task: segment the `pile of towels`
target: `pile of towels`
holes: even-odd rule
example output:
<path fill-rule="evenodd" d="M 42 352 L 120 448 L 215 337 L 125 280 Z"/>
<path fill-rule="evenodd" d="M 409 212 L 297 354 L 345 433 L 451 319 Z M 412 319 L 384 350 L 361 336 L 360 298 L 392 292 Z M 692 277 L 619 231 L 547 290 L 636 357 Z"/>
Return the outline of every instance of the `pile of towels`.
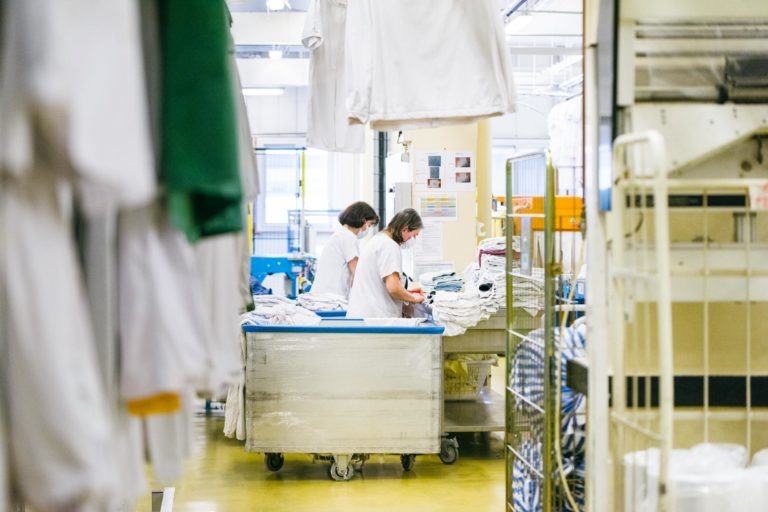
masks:
<path fill-rule="evenodd" d="M 329 293 L 322 294 L 310 293 L 305 294 L 300 294 L 297 300 L 299 305 L 311 311 L 345 311 L 348 307 L 348 302 L 346 298 L 340 295 Z"/>
<path fill-rule="evenodd" d="M 274 325 L 316 325 L 320 323 L 321 318 L 313 312 L 299 305 L 296 301 L 283 297 L 271 295 L 263 295 L 259 296 L 254 296 L 255 310 L 241 315 L 241 325 L 253 325 L 257 326 Z"/>

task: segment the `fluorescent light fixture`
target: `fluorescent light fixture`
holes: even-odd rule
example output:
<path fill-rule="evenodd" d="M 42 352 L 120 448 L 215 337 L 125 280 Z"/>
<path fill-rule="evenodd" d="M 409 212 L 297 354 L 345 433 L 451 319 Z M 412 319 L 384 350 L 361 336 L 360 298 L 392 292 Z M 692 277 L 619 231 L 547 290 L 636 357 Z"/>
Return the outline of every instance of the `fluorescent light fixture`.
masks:
<path fill-rule="evenodd" d="M 266 0 L 266 7 L 268 11 L 279 11 L 285 9 L 287 6 L 285 0 Z"/>
<path fill-rule="evenodd" d="M 505 26 L 505 34 L 510 35 L 516 34 L 520 32 L 531 23 L 533 17 L 527 10 L 522 12 L 518 12 Z"/>
<path fill-rule="evenodd" d="M 265 88 L 249 87 L 247 88 L 243 88 L 242 91 L 245 96 L 279 96 L 285 93 L 285 88 Z"/>
<path fill-rule="evenodd" d="M 280 49 L 273 49 L 268 51 L 268 53 L 269 59 L 273 60 L 277 60 L 282 59 L 283 55 L 283 51 Z"/>

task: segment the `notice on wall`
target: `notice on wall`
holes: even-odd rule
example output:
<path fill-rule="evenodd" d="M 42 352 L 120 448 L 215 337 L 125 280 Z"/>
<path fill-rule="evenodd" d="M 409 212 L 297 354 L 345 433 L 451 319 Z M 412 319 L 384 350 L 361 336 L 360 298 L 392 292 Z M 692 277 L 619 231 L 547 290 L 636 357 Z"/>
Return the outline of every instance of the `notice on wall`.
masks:
<path fill-rule="evenodd" d="M 764 211 L 768 210 L 768 180 L 763 183 L 758 185 L 750 185 L 749 189 L 750 209 L 754 211 Z"/>
<path fill-rule="evenodd" d="M 457 220 L 457 194 L 453 193 L 433 193 L 429 192 L 418 195 L 418 206 L 421 217 L 426 220 Z"/>
<path fill-rule="evenodd" d="M 476 189 L 476 176 L 475 167 L 476 157 L 474 152 L 470 151 L 450 153 L 445 174 L 446 190 L 467 191 L 471 191 Z"/>
<path fill-rule="evenodd" d="M 448 155 L 446 152 L 434 151 L 415 151 L 414 172 L 414 183 L 417 190 L 444 190 L 444 179 L 447 174 Z"/>
<path fill-rule="evenodd" d="M 436 221 L 425 221 L 423 229 L 414 250 L 414 258 L 417 263 L 432 261 L 441 261 L 443 252 L 443 223 Z"/>
<path fill-rule="evenodd" d="M 444 191 L 474 190 L 476 188 L 475 151 L 460 151 L 456 152 L 442 151 L 416 151 L 414 161 L 414 185 L 417 190 Z"/>

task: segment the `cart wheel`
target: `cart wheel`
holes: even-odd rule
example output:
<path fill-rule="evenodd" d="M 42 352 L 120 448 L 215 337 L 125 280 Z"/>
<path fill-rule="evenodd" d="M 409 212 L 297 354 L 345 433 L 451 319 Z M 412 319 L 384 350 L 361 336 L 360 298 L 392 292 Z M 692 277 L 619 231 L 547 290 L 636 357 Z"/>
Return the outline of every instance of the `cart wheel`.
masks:
<path fill-rule="evenodd" d="M 455 463 L 458 458 L 458 443 L 454 437 L 450 439 L 443 439 L 441 445 L 441 450 L 439 454 L 440 460 L 445 464 L 449 465 Z"/>
<path fill-rule="evenodd" d="M 354 475 L 355 471 L 353 465 L 349 464 L 346 469 L 346 472 L 342 472 L 335 461 L 330 465 L 329 473 L 332 479 L 336 481 L 347 481 L 351 479 Z"/>
<path fill-rule="evenodd" d="M 411 471 L 415 463 L 415 459 L 416 455 L 412 454 L 404 454 L 400 456 L 402 466 L 404 471 Z"/>
<path fill-rule="evenodd" d="M 282 453 L 265 453 L 265 463 L 268 470 L 274 472 L 279 471 L 283 467 L 284 461 L 284 457 Z"/>

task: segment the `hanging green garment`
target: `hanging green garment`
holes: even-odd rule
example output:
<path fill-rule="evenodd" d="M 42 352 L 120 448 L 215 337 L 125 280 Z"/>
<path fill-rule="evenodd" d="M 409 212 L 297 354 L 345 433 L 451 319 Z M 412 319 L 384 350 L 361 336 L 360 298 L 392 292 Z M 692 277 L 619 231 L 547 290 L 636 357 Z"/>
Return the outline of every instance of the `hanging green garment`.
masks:
<path fill-rule="evenodd" d="M 229 15 L 223 0 L 158 0 L 161 55 L 161 149 L 160 180 L 166 191 L 170 221 L 192 241 L 203 237 L 243 230 L 242 199 L 242 186 L 239 173 L 237 119 L 228 51 L 229 29 Z"/>

